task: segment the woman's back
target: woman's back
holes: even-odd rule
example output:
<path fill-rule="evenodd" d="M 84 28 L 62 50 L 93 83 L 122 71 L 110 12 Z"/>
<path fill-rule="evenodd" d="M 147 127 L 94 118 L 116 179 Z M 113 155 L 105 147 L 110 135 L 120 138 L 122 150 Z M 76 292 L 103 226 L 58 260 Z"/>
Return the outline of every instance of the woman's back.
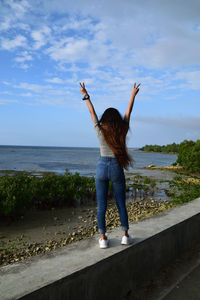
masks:
<path fill-rule="evenodd" d="M 126 168 L 131 164 L 132 160 L 132 159 L 128 154 L 128 153 L 126 145 L 126 136 L 129 129 L 129 122 L 121 116 L 121 115 L 117 109 L 111 107 L 111 108 L 106 109 L 101 117 L 99 122 L 98 122 L 96 127 L 98 126 L 100 130 L 99 135 L 101 139 L 100 142 L 100 146 L 103 141 L 103 145 L 107 144 L 106 151 L 107 154 L 110 153 L 109 156 L 117 158 L 118 162 L 121 167 L 122 168 Z M 101 155 L 106 157 L 106 154 Z M 109 146 L 110 150 L 108 148 Z M 112 154 L 113 152 L 114 156 Z M 109 151 L 111 150 L 112 152 Z"/>
<path fill-rule="evenodd" d="M 94 119 L 93 122 L 95 131 L 96 131 L 97 136 L 99 140 L 100 146 L 100 152 L 101 156 L 106 157 L 115 157 L 114 153 L 113 152 L 106 142 L 104 138 L 103 134 L 99 126 L 99 123 L 97 119 Z"/>

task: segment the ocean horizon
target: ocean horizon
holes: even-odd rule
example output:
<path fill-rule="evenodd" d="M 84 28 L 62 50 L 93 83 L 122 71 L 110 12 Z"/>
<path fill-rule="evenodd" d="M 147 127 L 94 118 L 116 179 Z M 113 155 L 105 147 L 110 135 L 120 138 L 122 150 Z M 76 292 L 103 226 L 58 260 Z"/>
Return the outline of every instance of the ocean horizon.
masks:
<path fill-rule="evenodd" d="M 80 146 L 76 147 L 78 146 L 49 146 L 51 145 L 46 146 L 30 145 L 0 145 L 0 148 L 11 148 L 9 147 L 14 148 L 12 147 L 21 148 L 73 148 L 94 149 L 99 149 L 98 145 L 97 147 L 92 147 Z M 128 147 L 127 146 L 128 150 L 138 150 L 141 148 L 139 147 Z"/>

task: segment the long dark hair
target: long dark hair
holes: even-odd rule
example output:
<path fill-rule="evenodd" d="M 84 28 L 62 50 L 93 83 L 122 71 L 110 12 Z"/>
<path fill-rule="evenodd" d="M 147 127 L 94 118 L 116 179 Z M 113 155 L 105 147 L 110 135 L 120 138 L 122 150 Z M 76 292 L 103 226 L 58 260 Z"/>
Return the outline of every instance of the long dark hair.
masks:
<path fill-rule="evenodd" d="M 129 123 L 124 120 L 118 110 L 114 108 L 109 108 L 104 111 L 104 112 L 99 122 L 99 125 L 103 135 L 106 142 L 113 152 L 118 161 L 119 165 L 123 168 L 127 169 L 129 165 L 133 162 L 133 160 L 129 155 L 127 151 L 126 142 L 126 136 L 129 129 Z"/>

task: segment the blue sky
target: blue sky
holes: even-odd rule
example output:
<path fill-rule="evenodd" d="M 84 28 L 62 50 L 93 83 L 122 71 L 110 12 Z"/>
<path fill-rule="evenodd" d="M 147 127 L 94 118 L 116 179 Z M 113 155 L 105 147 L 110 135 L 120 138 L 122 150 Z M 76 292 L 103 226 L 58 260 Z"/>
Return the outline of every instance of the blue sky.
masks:
<path fill-rule="evenodd" d="M 129 99 L 134 81 L 141 84 L 141 89 L 136 98 L 130 124 L 131 129 L 128 135 L 128 147 L 138 147 L 148 144 L 166 144 L 190 139 L 195 140 L 200 138 L 200 4 L 199 0 L 183 1 L 179 0 L 159 1 L 155 0 L 147 1 L 110 0 L 106 1 L 89 0 L 79 1 L 53 0 L 49 1 L 29 0 L 1 0 L 0 6 L 0 145 L 76 146 L 91 147 L 99 146 L 86 105 L 81 96 L 78 82 L 84 81 L 99 117 L 107 107 L 116 107 L 124 115 Z"/>

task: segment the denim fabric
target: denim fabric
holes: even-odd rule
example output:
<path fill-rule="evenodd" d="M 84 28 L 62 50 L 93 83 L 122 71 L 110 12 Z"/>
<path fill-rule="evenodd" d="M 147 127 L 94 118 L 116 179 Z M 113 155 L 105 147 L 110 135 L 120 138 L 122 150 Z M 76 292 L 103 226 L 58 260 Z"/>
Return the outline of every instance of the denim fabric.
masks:
<path fill-rule="evenodd" d="M 103 157 L 101 156 L 97 165 L 95 181 L 98 207 L 97 212 L 97 217 L 99 233 L 106 233 L 105 215 L 107 207 L 107 200 L 109 181 L 113 182 L 112 183 L 115 198 L 117 207 L 119 212 L 122 230 L 128 230 L 129 227 L 128 222 L 128 218 L 126 206 L 126 196 L 125 179 L 124 170 L 120 167 L 116 158 L 108 157 Z"/>

